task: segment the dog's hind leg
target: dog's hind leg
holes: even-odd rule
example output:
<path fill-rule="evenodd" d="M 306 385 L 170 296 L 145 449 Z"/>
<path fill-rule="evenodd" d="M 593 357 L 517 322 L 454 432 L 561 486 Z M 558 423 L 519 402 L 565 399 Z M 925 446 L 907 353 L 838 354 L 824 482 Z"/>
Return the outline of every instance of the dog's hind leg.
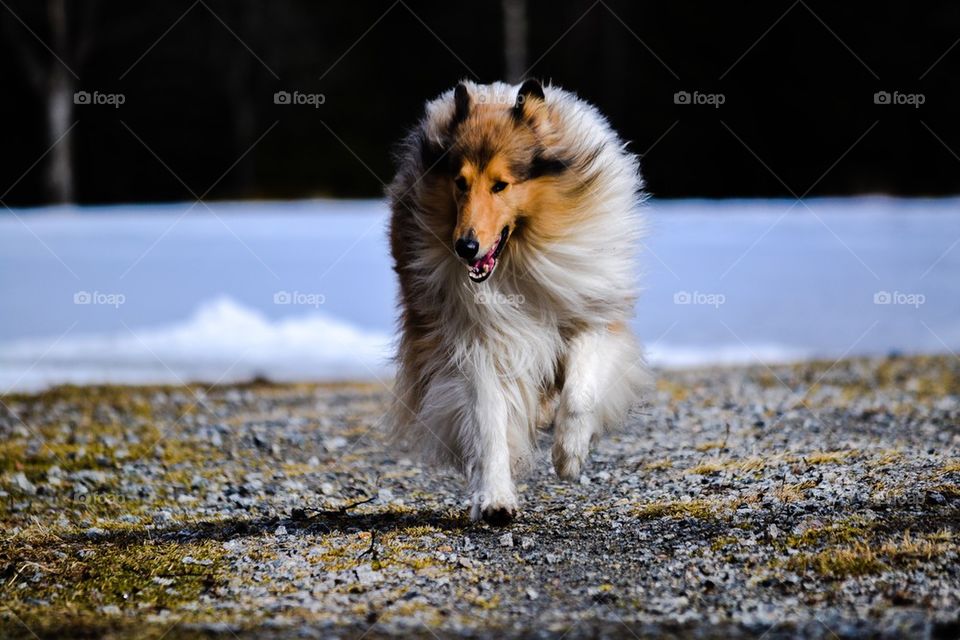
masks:
<path fill-rule="evenodd" d="M 623 420 L 647 378 L 647 371 L 634 337 L 624 328 L 616 327 L 602 330 L 583 332 L 572 339 L 568 345 L 564 366 L 566 376 L 561 393 L 559 408 L 555 421 L 555 438 L 552 454 L 555 471 L 562 479 L 573 480 L 578 478 L 587 459 L 592 440 L 606 427 Z"/>

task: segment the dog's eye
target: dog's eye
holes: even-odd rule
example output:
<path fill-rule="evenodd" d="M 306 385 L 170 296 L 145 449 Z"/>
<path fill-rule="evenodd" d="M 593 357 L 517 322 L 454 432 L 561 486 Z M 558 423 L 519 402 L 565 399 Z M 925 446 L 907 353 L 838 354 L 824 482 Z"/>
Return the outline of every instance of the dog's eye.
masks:
<path fill-rule="evenodd" d="M 467 191 L 467 181 L 463 176 L 459 176 L 454 181 L 457 188 L 461 191 Z"/>
<path fill-rule="evenodd" d="M 503 181 L 496 181 L 492 187 L 492 193 L 498 193 L 502 191 L 507 188 L 508 185 L 509 184 Z"/>

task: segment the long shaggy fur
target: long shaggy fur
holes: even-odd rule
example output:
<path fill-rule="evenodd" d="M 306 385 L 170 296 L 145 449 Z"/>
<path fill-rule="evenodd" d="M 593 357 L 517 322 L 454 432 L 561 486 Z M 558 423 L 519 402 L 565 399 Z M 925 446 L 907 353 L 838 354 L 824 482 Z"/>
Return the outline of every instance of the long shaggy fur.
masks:
<path fill-rule="evenodd" d="M 466 475 L 473 502 L 472 517 L 509 521 L 518 507 L 513 479 L 533 461 L 537 430 L 555 423 L 554 465 L 562 478 L 578 477 L 592 439 L 605 428 L 620 423 L 648 378 L 640 349 L 628 328 L 636 297 L 636 251 L 643 226 L 640 216 L 642 185 L 637 158 L 629 153 L 603 116 L 592 106 L 561 88 L 529 82 L 521 87 L 500 83 L 481 85 L 467 82 L 427 103 L 425 115 L 399 146 L 397 175 L 387 190 L 391 208 L 390 241 L 400 286 L 400 338 L 397 356 L 396 400 L 388 417 L 394 433 L 430 458 L 454 466 Z M 469 214 L 471 230 L 504 223 L 510 234 L 491 277 L 480 284 L 467 277 L 468 265 L 454 253 L 454 242 Z M 480 181 L 499 167 L 514 180 L 501 194 L 482 190 Z M 471 167 L 478 185 L 463 194 L 453 182 Z"/>

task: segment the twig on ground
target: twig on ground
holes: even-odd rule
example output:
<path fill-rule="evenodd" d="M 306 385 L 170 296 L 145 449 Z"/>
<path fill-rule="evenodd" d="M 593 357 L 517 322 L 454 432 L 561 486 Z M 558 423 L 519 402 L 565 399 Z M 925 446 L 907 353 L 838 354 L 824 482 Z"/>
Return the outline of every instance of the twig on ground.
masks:
<path fill-rule="evenodd" d="M 358 560 L 367 555 L 371 555 L 372 562 L 376 563 L 379 559 L 379 553 L 376 547 L 376 540 L 377 530 L 372 528 L 371 533 L 370 547 L 364 551 L 360 553 L 357 557 Z"/>
<path fill-rule="evenodd" d="M 372 495 L 366 497 L 340 506 L 334 509 L 318 509 L 307 507 L 302 510 L 313 512 L 321 515 L 332 516 L 344 515 L 348 511 L 359 506 L 372 502 L 379 497 L 379 491 L 380 477 L 378 473 L 375 483 L 375 490 Z"/>

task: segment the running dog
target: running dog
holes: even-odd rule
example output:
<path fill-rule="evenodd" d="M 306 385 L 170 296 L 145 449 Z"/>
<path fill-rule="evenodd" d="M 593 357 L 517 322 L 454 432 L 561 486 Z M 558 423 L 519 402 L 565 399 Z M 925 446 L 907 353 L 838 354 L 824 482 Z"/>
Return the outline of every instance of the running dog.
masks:
<path fill-rule="evenodd" d="M 398 147 L 398 171 L 387 191 L 392 213 L 389 234 L 394 267 L 400 283 L 400 327 L 395 398 L 387 420 L 395 434 L 436 461 L 453 465 L 465 475 L 471 496 L 471 517 L 499 526 L 510 522 L 519 510 L 515 480 L 533 461 L 538 430 L 554 425 L 553 466 L 562 479 L 579 479 L 593 441 L 606 428 L 621 423 L 650 377 L 641 350 L 628 325 L 636 302 L 637 250 L 642 231 L 642 182 L 637 161 L 597 109 L 566 90 L 529 80 L 520 85 L 462 83 L 426 104 L 425 115 Z"/>

